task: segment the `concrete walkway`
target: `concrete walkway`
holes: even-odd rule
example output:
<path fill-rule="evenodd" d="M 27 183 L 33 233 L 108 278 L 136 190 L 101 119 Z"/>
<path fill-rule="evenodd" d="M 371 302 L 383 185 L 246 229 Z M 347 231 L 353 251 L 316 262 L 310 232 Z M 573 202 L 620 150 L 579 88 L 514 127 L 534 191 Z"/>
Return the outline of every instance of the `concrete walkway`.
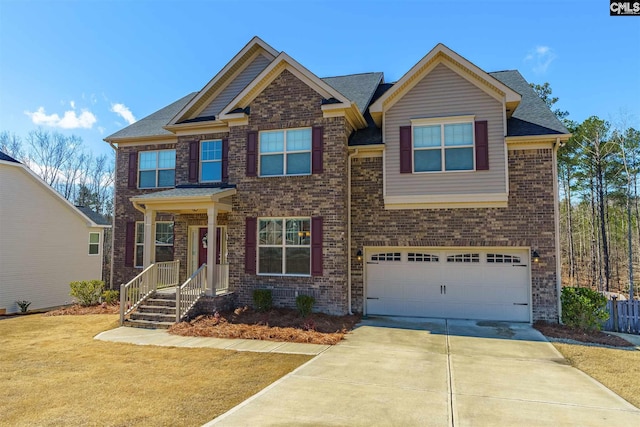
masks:
<path fill-rule="evenodd" d="M 120 327 L 99 334 L 93 338 L 98 340 L 141 345 L 149 345 L 173 347 L 202 347 L 238 351 L 265 352 L 312 355 L 317 355 L 331 347 L 327 345 L 296 343 L 288 343 L 256 340 L 238 339 L 229 339 L 205 337 L 188 337 L 169 334 L 165 329 L 146 329 L 126 327 Z"/>
<path fill-rule="evenodd" d="M 211 426 L 485 426 L 570 426 L 640 425 L 640 411 L 578 369 L 572 368 L 543 336 L 528 325 L 454 320 L 385 318 L 366 320 L 339 344 L 330 348 L 252 397 L 206 425 Z"/>

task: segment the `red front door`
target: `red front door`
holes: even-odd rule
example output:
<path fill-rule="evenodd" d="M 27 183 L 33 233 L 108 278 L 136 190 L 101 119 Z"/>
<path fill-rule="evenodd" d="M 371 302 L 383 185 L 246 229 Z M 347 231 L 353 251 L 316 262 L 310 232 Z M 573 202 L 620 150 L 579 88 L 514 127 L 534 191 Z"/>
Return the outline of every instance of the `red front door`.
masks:
<path fill-rule="evenodd" d="M 208 237 L 208 230 L 205 226 L 199 229 L 199 238 L 198 263 L 198 267 L 202 265 L 207 263 L 207 250 L 210 244 Z M 214 260 L 216 264 L 220 264 L 221 244 L 221 228 L 217 227 L 216 229 L 215 252 Z"/>

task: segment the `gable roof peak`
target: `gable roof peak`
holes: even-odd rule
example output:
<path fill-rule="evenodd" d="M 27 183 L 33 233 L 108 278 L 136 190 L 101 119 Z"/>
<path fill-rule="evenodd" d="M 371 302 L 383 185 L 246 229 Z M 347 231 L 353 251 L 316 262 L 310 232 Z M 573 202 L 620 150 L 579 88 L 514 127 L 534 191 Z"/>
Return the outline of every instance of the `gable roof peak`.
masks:
<path fill-rule="evenodd" d="M 206 84 L 170 121 L 166 126 L 171 126 L 196 117 L 209 103 L 211 99 L 232 81 L 234 75 L 249 65 L 251 61 L 259 55 L 265 56 L 269 61 L 273 61 L 280 53 L 256 35 Z"/>

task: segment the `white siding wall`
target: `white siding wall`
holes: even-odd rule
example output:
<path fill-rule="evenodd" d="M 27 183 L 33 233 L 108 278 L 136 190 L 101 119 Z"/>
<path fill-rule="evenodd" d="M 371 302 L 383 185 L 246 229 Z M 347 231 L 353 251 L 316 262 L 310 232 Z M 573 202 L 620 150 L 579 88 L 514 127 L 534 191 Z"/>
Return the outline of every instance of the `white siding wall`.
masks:
<path fill-rule="evenodd" d="M 387 196 L 464 194 L 485 193 L 506 193 L 505 162 L 505 149 L 502 104 L 498 101 L 444 65 L 439 64 L 413 88 L 386 112 L 384 128 L 386 149 L 385 154 L 385 171 Z M 463 115 L 475 115 L 475 120 L 487 120 L 489 137 L 489 171 L 409 174 L 400 174 L 399 153 L 399 127 L 411 125 L 410 119 Z"/>
<path fill-rule="evenodd" d="M 261 72 L 267 67 L 270 62 L 269 59 L 262 55 L 258 55 L 243 71 L 239 73 L 237 77 L 226 87 L 219 94 L 199 115 L 199 117 L 204 117 L 218 115 L 225 106 L 234 98 Z"/>
<path fill-rule="evenodd" d="M 0 164 L 0 309 L 5 308 L 8 313 L 20 311 L 15 300 L 28 300 L 32 302 L 30 309 L 45 308 L 70 303 L 72 299 L 69 295 L 69 282 L 76 280 L 101 279 L 102 246 L 99 255 L 88 256 L 89 232 L 99 232 L 103 239 L 102 228 L 89 228 L 85 220 L 20 167 L 9 166 Z"/>

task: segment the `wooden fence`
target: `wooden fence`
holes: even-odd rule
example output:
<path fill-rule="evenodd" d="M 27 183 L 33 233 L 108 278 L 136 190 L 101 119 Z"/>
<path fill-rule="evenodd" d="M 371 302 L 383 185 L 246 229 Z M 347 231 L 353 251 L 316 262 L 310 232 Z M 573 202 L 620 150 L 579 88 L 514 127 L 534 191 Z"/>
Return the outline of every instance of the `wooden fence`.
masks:
<path fill-rule="evenodd" d="M 640 334 L 640 300 L 628 301 L 607 300 L 607 309 L 610 316 L 604 326 L 604 330 L 636 334 Z"/>

